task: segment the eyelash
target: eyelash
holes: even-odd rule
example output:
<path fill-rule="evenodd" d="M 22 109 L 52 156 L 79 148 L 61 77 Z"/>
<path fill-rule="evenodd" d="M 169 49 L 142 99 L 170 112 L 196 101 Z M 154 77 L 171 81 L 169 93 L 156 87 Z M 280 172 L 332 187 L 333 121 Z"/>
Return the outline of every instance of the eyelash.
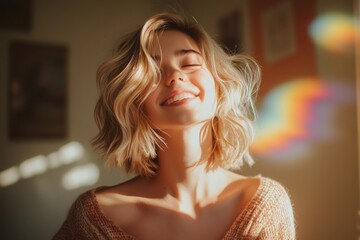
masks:
<path fill-rule="evenodd" d="M 183 67 L 192 67 L 201 66 L 201 64 L 185 64 L 187 65 L 183 65 Z"/>

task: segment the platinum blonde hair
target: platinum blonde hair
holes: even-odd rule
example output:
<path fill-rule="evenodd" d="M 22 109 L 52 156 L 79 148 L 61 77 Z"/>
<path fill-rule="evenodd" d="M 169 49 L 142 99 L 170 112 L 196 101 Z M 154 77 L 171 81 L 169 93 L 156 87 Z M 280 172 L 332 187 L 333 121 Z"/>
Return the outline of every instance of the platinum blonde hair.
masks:
<path fill-rule="evenodd" d="M 152 176 L 156 174 L 158 166 L 157 161 L 157 149 L 163 147 L 164 143 L 147 119 L 143 109 L 144 101 L 152 91 L 160 78 L 160 73 L 157 65 L 150 54 L 150 50 L 154 44 L 159 33 L 168 30 L 175 30 L 183 32 L 195 40 L 198 46 L 209 70 L 214 77 L 218 92 L 216 111 L 215 115 L 211 122 L 213 141 L 213 150 L 211 156 L 206 162 L 207 169 L 213 169 L 220 167 L 235 169 L 240 168 L 244 162 L 252 164 L 252 159 L 249 154 L 249 148 L 254 136 L 253 123 L 255 116 L 255 109 L 254 98 L 259 87 L 260 71 L 259 66 L 252 58 L 242 55 L 229 55 L 211 38 L 195 20 L 171 13 L 162 13 L 153 16 L 138 30 L 123 39 L 113 57 L 100 66 L 97 73 L 97 82 L 100 92 L 100 96 L 95 108 L 95 119 L 100 131 L 92 142 L 95 147 L 103 156 L 110 166 L 117 166 L 123 168 L 128 172 L 135 173 L 142 176 Z"/>

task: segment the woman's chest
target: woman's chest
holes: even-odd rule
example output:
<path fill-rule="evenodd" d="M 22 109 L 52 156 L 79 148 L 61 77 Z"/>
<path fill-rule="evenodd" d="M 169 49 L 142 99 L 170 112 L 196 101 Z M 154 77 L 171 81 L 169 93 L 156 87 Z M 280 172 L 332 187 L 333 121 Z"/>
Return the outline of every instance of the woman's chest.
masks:
<path fill-rule="evenodd" d="M 159 240 L 164 239 L 169 240 L 174 239 L 200 239 L 217 240 L 222 238 L 230 229 L 240 212 L 236 199 L 232 199 L 223 203 L 211 204 L 201 208 L 194 208 L 194 215 L 190 215 L 175 209 L 169 208 L 165 205 L 163 206 L 141 205 L 132 207 L 137 209 L 132 211 L 137 216 L 133 216 L 131 221 L 121 223 L 121 226 L 124 231 L 138 239 L 155 239 Z"/>

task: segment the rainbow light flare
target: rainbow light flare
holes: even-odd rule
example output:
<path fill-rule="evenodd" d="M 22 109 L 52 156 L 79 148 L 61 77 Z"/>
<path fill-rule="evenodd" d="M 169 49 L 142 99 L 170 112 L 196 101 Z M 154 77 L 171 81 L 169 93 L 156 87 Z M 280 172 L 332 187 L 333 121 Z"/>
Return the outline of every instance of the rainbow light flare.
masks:
<path fill-rule="evenodd" d="M 348 15 L 334 12 L 335 13 L 329 13 L 322 15 L 317 18 L 310 24 L 309 31 L 311 37 L 316 44 L 330 51 L 338 53 L 347 53 L 351 51 L 353 52 L 355 48 L 355 44 L 356 40 L 360 38 L 359 22 L 358 24 L 355 19 Z"/>
<path fill-rule="evenodd" d="M 330 123 L 331 121 L 331 114 L 335 111 L 334 107 L 344 102 L 355 101 L 355 95 L 350 87 L 345 87 L 322 81 L 316 78 L 306 78 L 288 82 L 272 90 L 264 99 L 263 106 L 260 110 L 258 119 L 256 123 L 257 134 L 254 142 L 251 147 L 251 152 L 256 155 L 261 156 L 267 156 L 279 158 L 287 157 L 290 155 L 304 153 L 311 147 L 310 140 L 327 139 L 334 137 L 334 130 Z"/>

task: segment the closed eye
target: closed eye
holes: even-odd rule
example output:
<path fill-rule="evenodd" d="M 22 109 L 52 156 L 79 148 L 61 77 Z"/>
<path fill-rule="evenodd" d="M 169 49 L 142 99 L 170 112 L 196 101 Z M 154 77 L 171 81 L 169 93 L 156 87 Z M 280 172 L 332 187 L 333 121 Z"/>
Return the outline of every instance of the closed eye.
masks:
<path fill-rule="evenodd" d="M 194 67 L 199 67 L 202 65 L 200 64 L 187 64 L 182 66 L 183 68 Z"/>
<path fill-rule="evenodd" d="M 194 71 L 200 70 L 202 65 L 200 64 L 186 64 L 182 66 L 183 71 L 189 73 L 196 72 Z"/>

